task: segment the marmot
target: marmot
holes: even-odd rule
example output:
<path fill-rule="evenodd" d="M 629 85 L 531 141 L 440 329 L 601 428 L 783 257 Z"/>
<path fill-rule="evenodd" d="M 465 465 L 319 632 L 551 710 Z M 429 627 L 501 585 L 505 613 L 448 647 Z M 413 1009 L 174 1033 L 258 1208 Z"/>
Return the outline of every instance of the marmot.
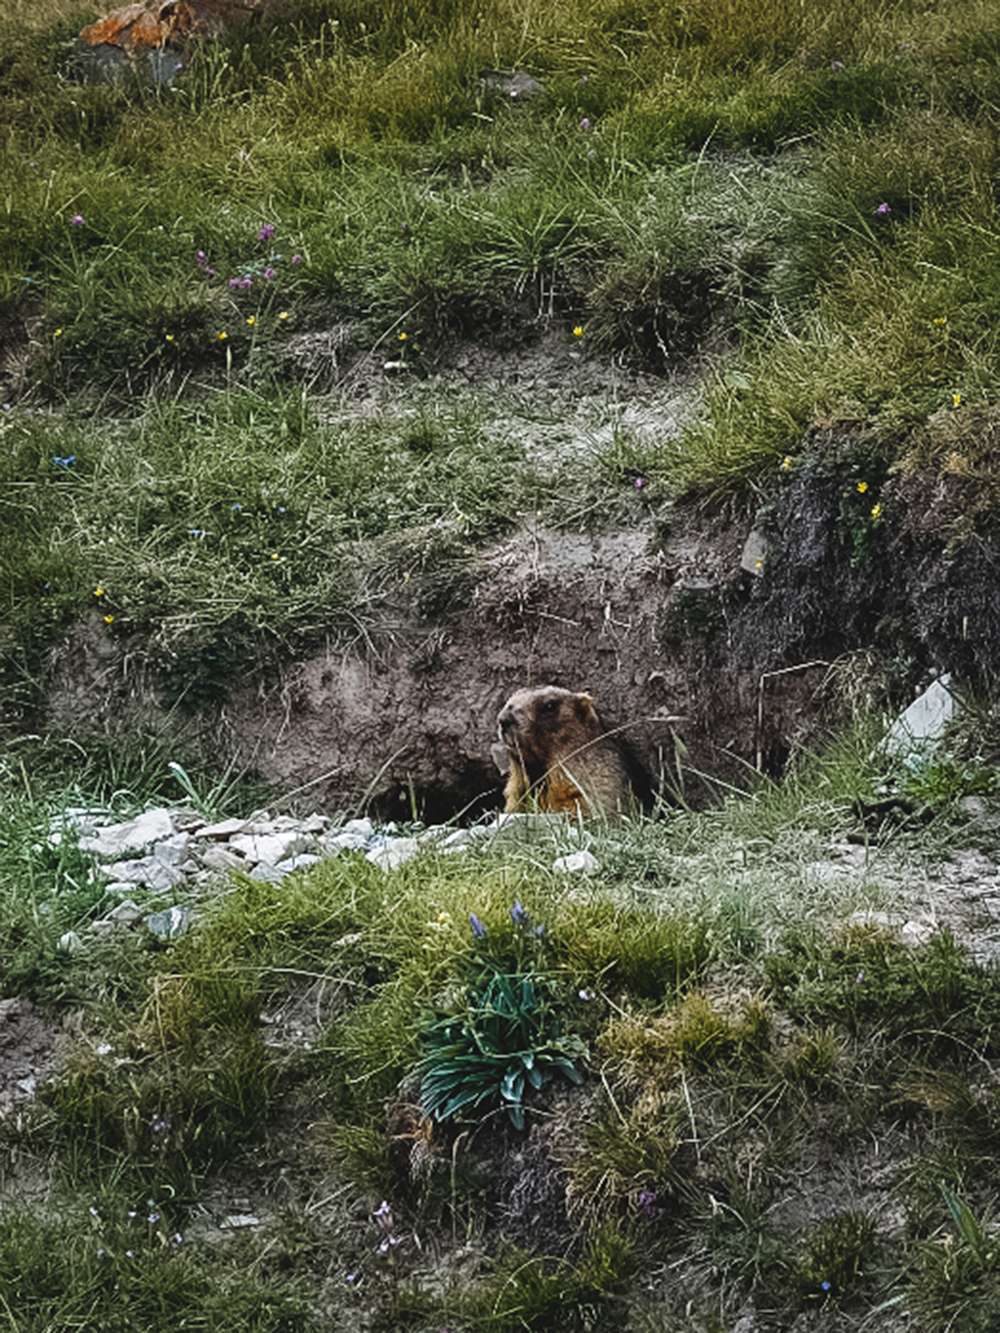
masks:
<path fill-rule="evenodd" d="M 575 693 L 553 685 L 519 690 L 508 699 L 498 717 L 500 743 L 493 747 L 493 756 L 501 770 L 509 775 L 504 791 L 507 812 L 522 811 L 530 807 L 543 811 L 579 813 L 605 816 L 652 804 L 652 792 L 648 777 L 617 737 L 608 736 L 588 693 Z"/>

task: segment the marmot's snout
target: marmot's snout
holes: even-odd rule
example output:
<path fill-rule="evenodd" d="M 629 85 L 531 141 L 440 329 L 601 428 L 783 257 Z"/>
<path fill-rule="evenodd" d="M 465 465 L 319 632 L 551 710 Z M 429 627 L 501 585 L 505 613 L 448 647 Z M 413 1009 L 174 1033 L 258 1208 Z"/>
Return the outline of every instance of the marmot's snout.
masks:
<path fill-rule="evenodd" d="M 519 723 L 518 716 L 516 710 L 508 703 L 503 707 L 498 716 L 498 728 L 501 738 L 505 738 L 510 733 L 517 731 Z"/>

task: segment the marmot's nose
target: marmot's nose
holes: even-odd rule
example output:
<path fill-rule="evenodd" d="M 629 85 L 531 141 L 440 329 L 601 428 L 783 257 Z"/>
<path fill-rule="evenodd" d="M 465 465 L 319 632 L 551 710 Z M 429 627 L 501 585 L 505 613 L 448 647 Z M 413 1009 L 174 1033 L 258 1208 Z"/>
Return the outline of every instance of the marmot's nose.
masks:
<path fill-rule="evenodd" d="M 516 712 L 508 705 L 503 708 L 499 714 L 498 719 L 499 727 L 501 731 L 506 731 L 512 729 L 516 726 Z"/>

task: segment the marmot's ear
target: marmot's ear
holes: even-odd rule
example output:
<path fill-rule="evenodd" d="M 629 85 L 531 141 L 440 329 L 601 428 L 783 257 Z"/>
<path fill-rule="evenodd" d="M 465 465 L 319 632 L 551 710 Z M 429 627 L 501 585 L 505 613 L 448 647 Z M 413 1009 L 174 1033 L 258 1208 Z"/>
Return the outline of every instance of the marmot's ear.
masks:
<path fill-rule="evenodd" d="M 587 693 L 579 693 L 574 696 L 574 706 L 579 717 L 584 721 L 597 716 L 593 706 L 592 697 Z"/>

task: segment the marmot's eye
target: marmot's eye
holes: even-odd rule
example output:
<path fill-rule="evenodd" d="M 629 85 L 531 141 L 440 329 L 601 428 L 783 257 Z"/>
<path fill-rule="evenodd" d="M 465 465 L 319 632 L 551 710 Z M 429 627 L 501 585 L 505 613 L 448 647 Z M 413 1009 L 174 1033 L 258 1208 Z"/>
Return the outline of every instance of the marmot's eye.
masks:
<path fill-rule="evenodd" d="M 559 701 L 556 699 L 551 699 L 543 702 L 540 706 L 540 712 L 550 713 L 555 711 L 558 707 Z"/>

